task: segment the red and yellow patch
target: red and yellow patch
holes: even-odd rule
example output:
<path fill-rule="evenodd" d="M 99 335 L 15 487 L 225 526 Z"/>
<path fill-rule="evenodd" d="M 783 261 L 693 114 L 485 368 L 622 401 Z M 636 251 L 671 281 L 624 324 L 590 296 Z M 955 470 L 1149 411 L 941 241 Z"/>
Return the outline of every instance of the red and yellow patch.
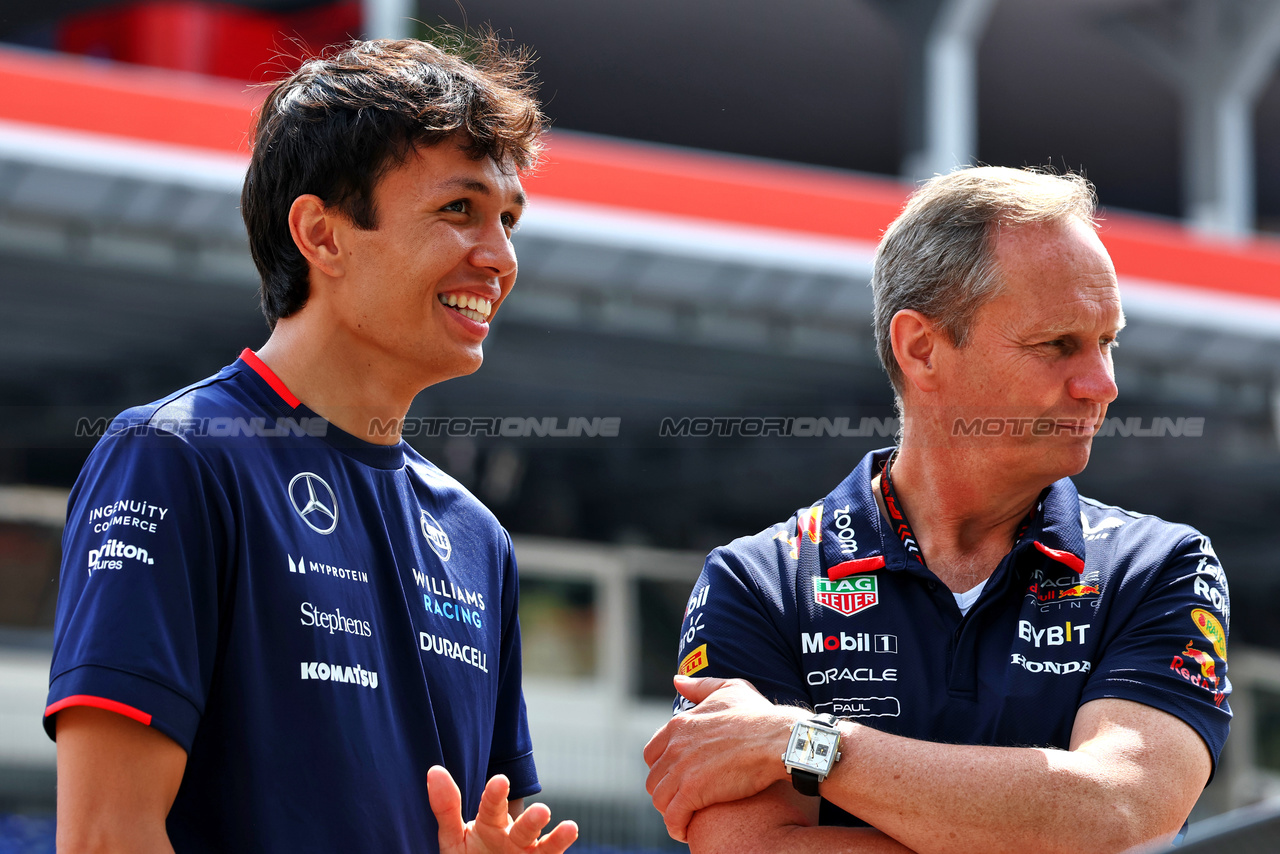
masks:
<path fill-rule="evenodd" d="M 680 675 L 689 676 L 707 667 L 709 663 L 707 653 L 707 645 L 704 643 L 693 650 L 682 660 L 677 671 Z"/>
<path fill-rule="evenodd" d="M 1226 633 L 1222 625 L 1214 615 L 1203 609 L 1197 608 L 1192 610 L 1191 615 L 1194 623 L 1201 632 L 1211 643 L 1215 652 L 1221 660 L 1225 662 L 1227 658 Z"/>

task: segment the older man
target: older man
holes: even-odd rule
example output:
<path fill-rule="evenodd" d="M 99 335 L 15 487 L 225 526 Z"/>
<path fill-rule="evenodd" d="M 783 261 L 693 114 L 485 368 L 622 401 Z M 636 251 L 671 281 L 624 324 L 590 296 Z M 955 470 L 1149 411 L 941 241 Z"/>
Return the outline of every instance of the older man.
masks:
<path fill-rule="evenodd" d="M 900 446 L 870 454 L 830 495 L 781 524 L 711 553 L 690 600 L 676 685 L 679 713 L 647 745 L 648 789 L 674 837 L 705 851 L 1114 851 L 1175 836 L 1210 777 L 1228 732 L 1227 586 L 1209 541 L 1193 529 L 1082 499 L 1068 478 L 1086 467 L 1093 436 L 1117 393 L 1111 354 L 1124 321 L 1114 268 L 1094 228 L 1093 189 L 1080 177 L 978 167 L 935 178 L 917 192 L 881 241 L 873 276 L 876 341 L 904 418 Z"/>

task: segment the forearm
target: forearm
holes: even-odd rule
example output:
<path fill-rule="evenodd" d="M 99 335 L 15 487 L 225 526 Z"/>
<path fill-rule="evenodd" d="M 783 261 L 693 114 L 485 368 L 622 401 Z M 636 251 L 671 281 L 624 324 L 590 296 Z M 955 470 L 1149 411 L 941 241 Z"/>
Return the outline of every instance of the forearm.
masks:
<path fill-rule="evenodd" d="M 1191 807 L 1183 797 L 1151 798 L 1149 793 L 1170 781 L 1145 779 L 1140 762 L 1126 763 L 1124 757 L 1103 758 L 1086 751 L 948 745 L 912 740 L 845 723 L 844 758 L 820 788 L 824 797 L 918 851 L 1034 851 L 1038 852 L 1121 851 L 1140 843 L 1173 835 Z"/>
<path fill-rule="evenodd" d="M 63 818 L 60 805 L 57 823 L 56 846 L 58 852 L 73 852 L 77 854 L 175 854 L 162 821 L 158 824 L 142 820 L 131 822 L 107 822 L 79 817 Z"/>
<path fill-rule="evenodd" d="M 709 833 L 698 833 L 695 829 L 699 821 L 696 817 L 690 826 L 689 841 L 690 854 L 834 854 L 913 854 L 910 849 L 874 828 L 833 827 L 829 826 L 807 827 L 794 825 L 778 827 L 744 837 L 721 838 Z"/>
<path fill-rule="evenodd" d="M 162 734 L 112 712 L 92 708 L 74 707 L 58 712 L 57 727 L 58 798 L 57 851 L 134 854 L 174 854 L 164 824 L 184 772 L 186 755 L 182 748 Z"/>
<path fill-rule="evenodd" d="M 1174 716 L 1139 703 L 1108 699 L 1092 701 L 1076 710 L 1069 750 L 953 745 L 894 736 L 848 721 L 840 722 L 842 758 L 821 786 L 823 797 L 913 850 L 921 852 L 944 851 L 1121 851 L 1141 843 L 1173 837 L 1186 818 L 1208 778 L 1213 762 L 1205 742 L 1190 726 Z M 645 748 L 651 768 L 647 786 L 673 837 L 684 841 L 691 814 L 703 815 L 715 804 L 733 804 L 788 781 L 781 758 L 797 713 L 789 707 L 771 705 L 735 680 L 687 684 L 699 704 L 693 712 L 673 717 Z M 804 823 L 780 819 L 768 828 Z M 738 826 L 726 824 L 723 832 L 738 833 Z M 741 845 L 754 844 L 748 834 Z"/>
<path fill-rule="evenodd" d="M 688 841 L 691 854 L 829 854 L 836 851 L 851 854 L 910 854 L 910 850 L 874 828 L 816 826 L 818 800 L 799 796 L 788 782 L 782 782 L 751 798 L 712 806 L 696 813 L 688 828 Z"/>

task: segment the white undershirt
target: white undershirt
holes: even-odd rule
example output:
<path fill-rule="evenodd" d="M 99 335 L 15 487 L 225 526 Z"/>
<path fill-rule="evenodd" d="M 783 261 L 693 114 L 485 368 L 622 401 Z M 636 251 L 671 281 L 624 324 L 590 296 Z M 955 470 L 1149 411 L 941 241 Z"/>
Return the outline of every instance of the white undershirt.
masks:
<path fill-rule="evenodd" d="M 984 589 L 988 579 L 984 579 L 971 589 L 962 593 L 952 593 L 963 616 L 966 615 L 972 606 L 979 597 Z"/>

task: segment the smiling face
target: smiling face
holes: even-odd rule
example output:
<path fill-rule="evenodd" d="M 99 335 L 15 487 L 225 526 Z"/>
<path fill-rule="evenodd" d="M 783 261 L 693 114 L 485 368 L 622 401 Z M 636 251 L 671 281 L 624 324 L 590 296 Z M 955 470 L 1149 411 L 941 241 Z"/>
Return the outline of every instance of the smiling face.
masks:
<path fill-rule="evenodd" d="M 357 346 L 353 356 L 381 363 L 401 381 L 420 389 L 440 381 L 474 372 L 483 360 L 482 346 L 491 321 L 515 282 L 517 264 L 510 237 L 526 203 L 518 177 L 503 171 L 492 159 L 473 160 L 452 141 L 437 146 L 412 150 L 404 162 L 394 166 L 381 177 L 373 192 L 377 227 L 366 231 L 352 226 L 341 230 L 345 263 L 339 314 L 344 336 Z"/>
<path fill-rule="evenodd" d="M 978 312 L 964 348 L 943 345 L 938 352 L 940 404 L 953 420 L 982 418 L 984 427 L 999 424 L 1001 429 L 971 440 L 986 456 L 1048 482 L 1080 472 L 1088 461 L 1093 435 L 1102 424 L 1108 405 L 1117 395 L 1111 351 L 1124 321 L 1114 267 L 1098 236 L 1088 224 L 1073 218 L 1064 223 L 1037 224 L 1002 230 L 995 241 L 995 255 L 1002 287 Z"/>

